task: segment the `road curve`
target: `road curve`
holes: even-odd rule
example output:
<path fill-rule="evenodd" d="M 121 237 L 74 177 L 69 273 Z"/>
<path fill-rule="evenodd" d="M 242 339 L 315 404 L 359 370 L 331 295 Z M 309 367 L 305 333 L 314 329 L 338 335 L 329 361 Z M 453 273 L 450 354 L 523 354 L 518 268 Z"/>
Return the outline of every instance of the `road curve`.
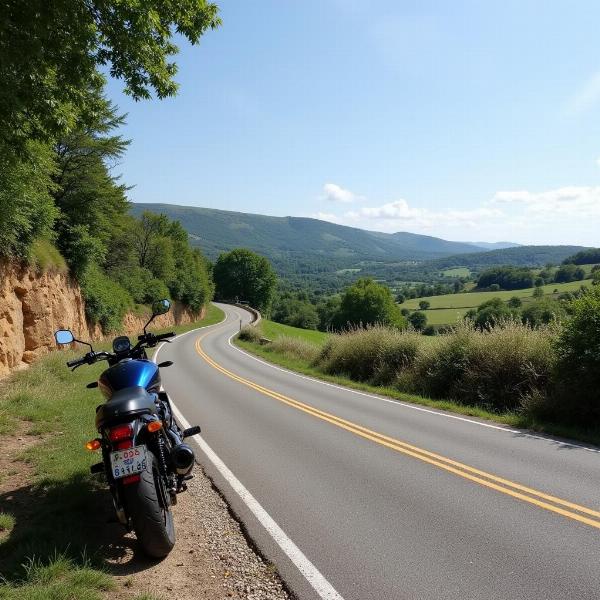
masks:
<path fill-rule="evenodd" d="M 188 422 L 201 424 L 203 439 L 331 586 L 344 600 L 455 599 L 598 599 L 600 595 L 600 453 L 595 450 L 360 393 L 318 382 L 263 363 L 232 346 L 228 340 L 251 315 L 240 309 L 219 304 L 227 314 L 224 323 L 178 337 L 160 349 L 160 360 L 174 360 L 174 366 L 163 371 L 163 384 Z M 205 453 L 198 458 L 265 556 L 274 563 L 298 599 L 323 598 L 275 541 Z"/>

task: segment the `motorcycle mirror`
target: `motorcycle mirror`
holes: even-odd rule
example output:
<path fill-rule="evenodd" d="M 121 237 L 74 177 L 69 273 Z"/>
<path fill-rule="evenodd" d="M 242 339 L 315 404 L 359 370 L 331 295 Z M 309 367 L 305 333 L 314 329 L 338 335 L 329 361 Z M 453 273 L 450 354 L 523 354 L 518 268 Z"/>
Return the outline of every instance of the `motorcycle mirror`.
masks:
<path fill-rule="evenodd" d="M 75 341 L 73 333 L 69 330 L 57 330 L 54 335 L 56 342 L 60 345 L 64 345 L 69 344 Z"/>
<path fill-rule="evenodd" d="M 155 302 L 152 306 L 153 314 L 158 315 L 164 314 L 169 311 L 171 306 L 171 302 L 167 299 L 163 299 Z"/>
<path fill-rule="evenodd" d="M 173 361 L 168 360 L 160 363 L 158 363 L 158 367 L 161 368 L 163 368 L 168 367 L 173 365 Z"/>

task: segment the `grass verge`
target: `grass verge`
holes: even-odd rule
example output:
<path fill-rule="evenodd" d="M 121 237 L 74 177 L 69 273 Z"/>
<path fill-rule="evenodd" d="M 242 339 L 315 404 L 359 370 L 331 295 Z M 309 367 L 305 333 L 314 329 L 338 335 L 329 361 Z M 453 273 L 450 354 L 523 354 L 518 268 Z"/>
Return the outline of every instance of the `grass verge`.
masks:
<path fill-rule="evenodd" d="M 287 352 L 278 351 L 278 346 L 262 345 L 248 341 L 237 339 L 233 340 L 237 346 L 269 362 L 299 373 L 327 382 L 357 390 L 435 409 L 487 420 L 502 424 L 574 440 L 600 445 L 600 433 L 595 430 L 590 431 L 580 428 L 536 420 L 523 414 L 512 412 L 494 412 L 475 406 L 469 406 L 450 400 L 438 400 L 403 392 L 391 387 L 378 386 L 356 381 L 341 375 L 329 375 L 312 365 L 311 361 L 291 355 Z M 306 330 L 275 324 L 279 327 L 271 328 L 275 333 L 271 339 L 276 339 L 280 336 L 295 337 L 306 340 Z M 321 346 L 325 343 L 326 335 L 321 333 L 325 338 L 316 345 Z M 281 328 L 285 327 L 285 333 Z"/>
<path fill-rule="evenodd" d="M 89 390 L 84 386 L 98 377 L 106 363 L 82 367 L 71 373 L 64 363 L 85 351 L 52 352 L 24 371 L 15 373 L 0 384 L 0 431 L 2 435 L 2 451 L 0 460 L 0 599 L 75 599 L 94 600 L 111 586 L 111 578 L 106 572 L 105 558 L 122 555 L 131 542 L 124 539 L 124 529 L 113 521 L 112 502 L 103 482 L 89 473 L 89 467 L 100 460 L 100 455 L 84 450 L 85 441 L 97 436 L 94 425 L 95 408 L 102 400 L 97 390 Z M 211 305 L 204 319 L 198 322 L 174 328 L 179 333 L 193 328 L 216 323 L 222 319 L 223 311 Z"/>

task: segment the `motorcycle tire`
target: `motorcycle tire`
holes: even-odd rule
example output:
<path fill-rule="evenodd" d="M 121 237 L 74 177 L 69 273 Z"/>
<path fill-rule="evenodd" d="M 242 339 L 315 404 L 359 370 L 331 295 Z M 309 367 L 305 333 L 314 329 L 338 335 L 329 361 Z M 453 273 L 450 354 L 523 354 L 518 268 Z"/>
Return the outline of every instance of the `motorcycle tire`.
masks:
<path fill-rule="evenodd" d="M 175 543 L 175 528 L 167 493 L 159 472 L 157 462 L 153 454 L 149 451 L 146 469 L 140 473 L 140 479 L 138 483 L 123 486 L 123 493 L 129 516 L 139 543 L 144 553 L 154 558 L 163 558 L 169 554 Z"/>

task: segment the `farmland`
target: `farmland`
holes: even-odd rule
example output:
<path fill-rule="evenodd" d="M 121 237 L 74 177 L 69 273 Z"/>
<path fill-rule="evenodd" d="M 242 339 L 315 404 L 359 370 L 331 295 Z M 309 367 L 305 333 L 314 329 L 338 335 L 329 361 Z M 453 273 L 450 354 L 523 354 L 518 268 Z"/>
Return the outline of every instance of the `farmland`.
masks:
<path fill-rule="evenodd" d="M 478 307 L 484 302 L 493 298 L 499 298 L 506 301 L 513 297 L 518 297 L 525 303 L 533 299 L 533 288 L 519 290 L 488 292 L 471 292 L 436 296 L 408 300 L 399 306 L 413 310 L 418 310 L 420 301 L 425 300 L 430 303 L 430 308 L 425 311 L 429 324 L 435 325 L 450 324 L 456 323 L 469 309 Z M 591 280 L 585 280 L 559 284 L 554 283 L 542 286 L 545 296 L 555 296 L 559 294 L 578 290 L 582 285 L 591 286 Z"/>

